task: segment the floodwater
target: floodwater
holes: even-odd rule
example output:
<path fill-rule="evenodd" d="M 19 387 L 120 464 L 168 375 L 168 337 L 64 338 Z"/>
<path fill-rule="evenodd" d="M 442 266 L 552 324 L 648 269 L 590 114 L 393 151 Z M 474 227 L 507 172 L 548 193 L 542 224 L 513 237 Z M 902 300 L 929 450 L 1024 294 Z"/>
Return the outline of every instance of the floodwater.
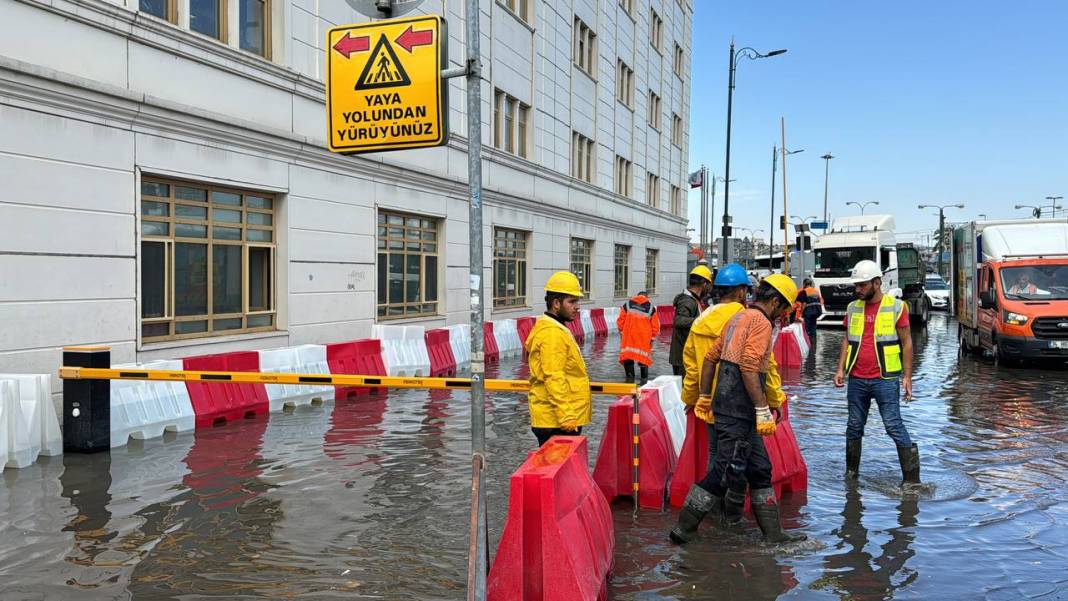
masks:
<path fill-rule="evenodd" d="M 461 392 L 402 391 L 310 407 L 158 440 L 137 442 L 111 453 L 46 458 L 23 470 L 5 470 L 0 478 L 0 600 L 33 599 L 460 599 L 464 597 L 470 483 L 468 398 Z M 635 518 L 628 500 L 615 501 L 616 557 L 609 595 L 616 600 L 719 599 L 1068 599 L 1068 372 L 1063 365 L 1020 368 L 996 367 L 982 358 L 957 357 L 955 321 L 937 314 L 925 334 L 917 332 L 916 400 L 902 410 L 907 426 L 920 447 L 923 479 L 932 486 L 917 495 L 902 495 L 895 451 L 874 409 L 868 426 L 859 484 L 844 484 L 845 393 L 831 384 L 842 332 L 821 330 L 817 348 L 799 372 L 786 374 L 793 425 L 810 471 L 808 495 L 783 498 L 785 522 L 808 533 L 810 541 L 790 548 L 764 547 L 751 520 L 742 532 L 723 532 L 706 524 L 699 539 L 682 549 L 666 540 L 675 513 L 643 510 Z M 497 393 L 487 399 L 488 493 L 491 548 L 495 548 L 507 513 L 508 477 L 534 446 L 523 396 Z M 618 338 L 595 340 L 584 347 L 594 379 L 619 380 L 622 370 L 614 361 Z M 598 398 L 589 434 L 592 467 L 610 398 Z M 507 358 L 498 369 L 501 377 L 526 377 L 521 360 Z M 658 341 L 654 374 L 668 372 L 666 336 Z"/>

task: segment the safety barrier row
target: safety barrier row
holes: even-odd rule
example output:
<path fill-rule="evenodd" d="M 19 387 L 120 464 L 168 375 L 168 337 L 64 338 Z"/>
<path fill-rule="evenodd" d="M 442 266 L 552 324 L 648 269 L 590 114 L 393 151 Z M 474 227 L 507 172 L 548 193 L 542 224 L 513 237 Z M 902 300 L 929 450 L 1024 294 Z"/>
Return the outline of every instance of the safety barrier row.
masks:
<path fill-rule="evenodd" d="M 595 336 L 608 336 L 608 327 L 605 318 L 604 309 L 591 309 L 590 314 Z"/>
<path fill-rule="evenodd" d="M 446 327 L 449 332 L 450 342 L 450 346 L 457 364 L 458 369 L 470 365 L 471 359 L 471 328 L 469 324 L 459 324 Z"/>
<path fill-rule="evenodd" d="M 782 329 L 775 340 L 773 351 L 777 364 L 782 367 L 789 368 L 800 368 L 809 353 L 809 342 L 801 323 L 794 323 Z"/>
<path fill-rule="evenodd" d="M 373 325 L 373 337 L 379 339 L 382 344 L 384 362 L 388 374 L 393 376 L 429 377 L 431 364 L 425 341 L 425 328 L 421 326 L 407 326 Z"/>
<path fill-rule="evenodd" d="M 501 540 L 487 580 L 487 599 L 491 601 L 509 601 L 521 599 L 551 601 L 575 600 L 588 601 L 607 598 L 607 579 L 613 565 L 614 549 L 614 531 L 612 515 L 607 500 L 599 491 L 588 471 L 587 439 L 582 436 L 555 436 L 529 457 L 510 478 L 509 508 Z"/>
<path fill-rule="evenodd" d="M 457 369 L 457 363 L 451 346 L 450 333 L 449 329 L 435 329 L 425 331 L 425 342 L 430 360 L 430 377 L 442 377 L 455 376 Z"/>
<path fill-rule="evenodd" d="M 585 339 L 592 339 L 595 335 L 595 330 L 592 318 L 592 314 L 591 310 L 583 309 L 580 312 L 580 321 Z"/>
<path fill-rule="evenodd" d="M 656 313 L 659 317 L 661 328 L 672 328 L 675 314 L 675 309 L 673 305 L 662 305 L 656 307 Z"/>
<path fill-rule="evenodd" d="M 523 349 L 523 340 L 520 339 L 518 330 L 517 321 L 513 319 L 503 319 L 493 323 L 493 333 L 500 358 L 514 357 L 520 355 Z"/>
<path fill-rule="evenodd" d="M 62 438 L 51 392 L 51 376 L 44 374 L 0 374 L 0 472 L 6 467 L 23 468 L 35 462 L 40 455 L 49 456 L 59 455 L 63 452 Z"/>
<path fill-rule="evenodd" d="M 617 325 L 617 321 L 620 311 L 620 307 L 607 307 L 603 309 L 603 314 L 606 325 L 606 331 L 609 336 L 614 335 L 618 335 L 619 331 Z"/>

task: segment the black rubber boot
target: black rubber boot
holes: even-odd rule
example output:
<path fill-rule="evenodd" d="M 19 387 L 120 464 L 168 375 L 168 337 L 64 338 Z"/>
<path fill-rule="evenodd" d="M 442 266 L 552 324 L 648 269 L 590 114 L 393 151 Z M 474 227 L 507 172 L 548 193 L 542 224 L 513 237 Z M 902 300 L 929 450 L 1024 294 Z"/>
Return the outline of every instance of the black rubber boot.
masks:
<path fill-rule="evenodd" d="M 845 475 L 846 479 L 854 480 L 858 478 L 862 447 L 862 438 L 855 440 L 847 440 L 846 445 L 846 468 Z"/>
<path fill-rule="evenodd" d="M 909 447 L 897 447 L 898 456 L 902 472 L 904 484 L 920 484 L 920 462 L 917 445 L 914 443 Z"/>
<path fill-rule="evenodd" d="M 724 498 L 723 524 L 727 526 L 735 526 L 741 523 L 743 519 L 743 512 L 745 500 L 745 492 L 739 493 L 732 490 L 728 490 Z"/>
<path fill-rule="evenodd" d="M 641 364 L 640 367 L 640 378 L 639 383 L 643 386 L 648 382 L 649 370 L 648 366 Z"/>
<path fill-rule="evenodd" d="M 635 379 L 634 361 L 626 361 L 622 363 L 625 373 L 625 381 L 628 383 L 633 383 Z"/>
<path fill-rule="evenodd" d="M 758 525 L 764 536 L 766 542 L 773 544 L 795 542 L 807 539 L 805 534 L 793 534 L 785 532 L 781 527 L 779 507 L 776 501 L 774 490 L 770 488 L 752 490 L 751 496 L 751 507 Z"/>
<path fill-rule="evenodd" d="M 716 508 L 722 500 L 697 485 L 693 484 L 680 511 L 677 525 L 669 534 L 672 541 L 680 545 L 690 542 L 697 534 L 699 525 L 709 512 Z"/>

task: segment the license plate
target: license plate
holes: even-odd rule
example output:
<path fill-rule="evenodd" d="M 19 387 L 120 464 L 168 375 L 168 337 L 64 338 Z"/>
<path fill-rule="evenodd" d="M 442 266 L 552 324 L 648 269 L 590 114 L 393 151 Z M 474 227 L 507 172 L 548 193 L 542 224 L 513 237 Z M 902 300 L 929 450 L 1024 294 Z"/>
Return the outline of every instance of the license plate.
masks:
<path fill-rule="evenodd" d="M 1050 348 L 1057 349 L 1064 349 L 1068 350 L 1068 340 L 1061 340 L 1059 341 L 1050 341 Z"/>

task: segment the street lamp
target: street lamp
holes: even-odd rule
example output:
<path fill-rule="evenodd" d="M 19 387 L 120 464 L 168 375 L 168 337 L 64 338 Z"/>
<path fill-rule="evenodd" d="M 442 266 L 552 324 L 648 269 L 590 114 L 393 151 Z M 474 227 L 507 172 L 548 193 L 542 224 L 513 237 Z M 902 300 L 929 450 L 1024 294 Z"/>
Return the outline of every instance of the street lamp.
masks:
<path fill-rule="evenodd" d="M 758 232 L 764 232 L 764 229 L 757 229 L 738 227 L 739 230 L 749 233 L 748 242 L 749 251 L 746 256 L 745 263 L 746 270 L 748 270 L 750 257 L 751 258 L 755 256 L 755 234 Z M 770 257 L 770 250 L 769 255 Z"/>
<path fill-rule="evenodd" d="M 1030 205 L 1018 204 L 1013 208 L 1018 209 L 1027 208 L 1032 209 L 1032 213 L 1035 217 L 1040 219 L 1045 208 L 1051 208 L 1051 216 L 1055 216 L 1057 210 L 1063 209 L 1061 205 L 1054 204 L 1048 205 L 1038 205 L 1040 206 Z M 1051 199 L 1055 197 L 1047 197 Z"/>
<path fill-rule="evenodd" d="M 978 216 L 983 220 L 987 220 L 988 218 L 987 214 L 983 213 L 978 214 Z"/>
<path fill-rule="evenodd" d="M 845 203 L 847 205 L 855 205 L 859 207 L 861 211 L 861 215 L 864 215 L 865 208 L 869 205 L 879 205 L 879 201 L 870 201 L 862 202 L 850 201 Z"/>
<path fill-rule="evenodd" d="M 824 202 L 823 221 L 826 222 L 828 215 L 828 198 L 829 176 L 829 163 L 831 159 L 836 158 L 828 152 L 824 155 L 820 157 L 825 160 L 825 189 Z"/>
<path fill-rule="evenodd" d="M 736 58 L 739 56 L 753 60 L 775 56 L 786 53 L 786 49 L 779 49 L 763 54 L 750 47 L 744 47 L 736 52 L 733 37 L 730 44 L 729 53 L 728 96 L 726 142 L 725 171 L 724 210 L 722 230 L 723 244 L 723 254 L 720 265 L 724 264 L 729 260 L 728 251 L 728 239 L 730 235 L 729 202 L 731 137 L 732 107 L 733 92 L 735 85 Z"/>
<path fill-rule="evenodd" d="M 938 252 L 938 272 L 940 276 L 944 278 L 943 267 L 943 252 L 945 240 L 944 239 L 945 234 L 944 227 L 945 224 L 944 213 L 945 208 L 955 208 L 964 209 L 964 204 L 959 203 L 957 204 L 947 204 L 943 205 L 927 204 L 918 205 L 918 209 L 931 208 L 937 208 L 939 212 L 939 229 Z"/>
<path fill-rule="evenodd" d="M 1063 199 L 1063 196 L 1048 196 L 1044 198 L 1052 204 L 1050 205 L 1056 205 L 1056 202 Z M 1053 214 L 1050 216 L 1055 218 L 1056 214 L 1056 210 L 1060 209 L 1060 207 L 1056 206 L 1053 211 Z"/>
<path fill-rule="evenodd" d="M 775 180 L 779 148 L 773 144 L 772 178 L 771 193 L 771 204 L 769 230 L 769 261 L 771 261 L 770 257 L 773 253 L 774 242 L 775 218 Z M 782 149 L 787 156 L 804 152 L 804 148 L 793 151 Z M 785 201 L 784 195 L 784 216 L 786 212 Z"/>

